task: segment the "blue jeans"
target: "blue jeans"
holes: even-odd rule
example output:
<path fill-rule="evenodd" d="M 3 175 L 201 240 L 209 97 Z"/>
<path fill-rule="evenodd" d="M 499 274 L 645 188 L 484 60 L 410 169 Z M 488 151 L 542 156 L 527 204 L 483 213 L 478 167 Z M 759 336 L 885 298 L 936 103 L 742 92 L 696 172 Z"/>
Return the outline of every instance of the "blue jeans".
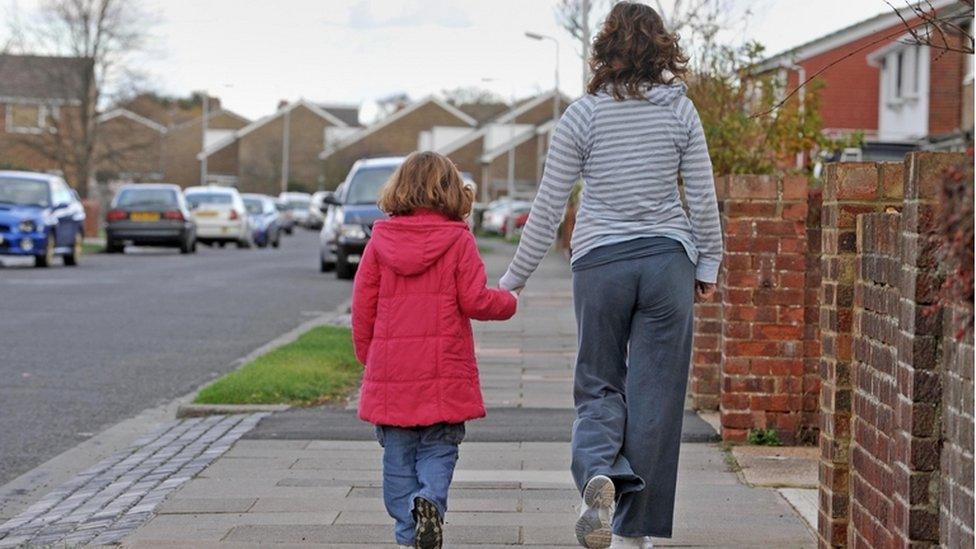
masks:
<path fill-rule="evenodd" d="M 463 423 L 454 424 L 440 423 L 431 426 L 408 428 L 377 425 L 376 430 L 377 441 L 384 447 L 383 464 L 383 492 L 385 506 L 389 514 L 395 521 L 395 539 L 398 544 L 413 545 L 415 538 L 415 522 L 413 516 L 414 498 L 421 497 L 433 503 L 442 517 L 446 514 L 448 493 L 459 451 L 458 447 L 465 435 L 465 427 Z"/>

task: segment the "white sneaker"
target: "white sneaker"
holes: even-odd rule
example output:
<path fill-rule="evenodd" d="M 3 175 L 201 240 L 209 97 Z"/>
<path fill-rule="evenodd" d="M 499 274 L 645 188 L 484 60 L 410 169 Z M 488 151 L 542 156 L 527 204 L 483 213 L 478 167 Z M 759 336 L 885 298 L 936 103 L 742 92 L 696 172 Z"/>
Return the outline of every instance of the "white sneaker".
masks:
<path fill-rule="evenodd" d="M 613 534 L 611 540 L 609 549 L 653 549 L 653 544 L 650 536 L 640 537 L 632 537 L 620 536 Z"/>
<path fill-rule="evenodd" d="M 612 534 L 611 524 L 615 500 L 615 488 L 611 479 L 603 475 L 597 475 L 589 480 L 584 489 L 580 515 L 574 527 L 579 544 L 589 549 L 605 549 L 610 546 Z"/>

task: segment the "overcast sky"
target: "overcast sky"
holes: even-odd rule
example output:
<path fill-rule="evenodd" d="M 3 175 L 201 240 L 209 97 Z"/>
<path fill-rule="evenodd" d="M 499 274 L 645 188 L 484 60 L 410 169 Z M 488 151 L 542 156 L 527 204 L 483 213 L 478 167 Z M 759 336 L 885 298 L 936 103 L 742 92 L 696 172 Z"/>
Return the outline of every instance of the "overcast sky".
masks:
<path fill-rule="evenodd" d="M 279 99 L 305 98 L 317 101 L 364 103 L 403 90 L 415 98 L 460 86 L 485 86 L 506 97 L 521 96 L 553 87 L 554 44 L 529 40 L 522 35 L 527 29 L 559 38 L 561 89 L 572 97 L 581 93 L 581 63 L 576 42 L 556 24 L 553 12 L 554 0 L 141 0 L 157 22 L 152 30 L 154 37 L 151 50 L 138 64 L 160 91 L 181 95 L 204 87 L 223 100 L 225 106 L 252 118 L 272 112 Z M 737 6 L 752 12 L 743 35 L 764 43 L 772 54 L 890 9 L 882 0 L 738 0 Z M 43 0 L 0 0 L 0 15 L 7 21 L 15 12 L 22 18 Z"/>

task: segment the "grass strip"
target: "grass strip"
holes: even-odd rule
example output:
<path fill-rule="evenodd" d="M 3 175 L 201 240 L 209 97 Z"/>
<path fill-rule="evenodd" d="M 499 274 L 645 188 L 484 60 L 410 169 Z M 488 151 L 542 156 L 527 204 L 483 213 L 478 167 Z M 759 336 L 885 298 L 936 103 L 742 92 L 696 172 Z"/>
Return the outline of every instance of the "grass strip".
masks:
<path fill-rule="evenodd" d="M 330 402 L 345 397 L 360 379 L 362 367 L 355 358 L 350 329 L 333 326 L 318 326 L 301 335 L 296 341 L 274 349 L 211 383 L 199 392 L 194 402 L 198 404 L 287 404 L 295 406 L 307 406 Z"/>

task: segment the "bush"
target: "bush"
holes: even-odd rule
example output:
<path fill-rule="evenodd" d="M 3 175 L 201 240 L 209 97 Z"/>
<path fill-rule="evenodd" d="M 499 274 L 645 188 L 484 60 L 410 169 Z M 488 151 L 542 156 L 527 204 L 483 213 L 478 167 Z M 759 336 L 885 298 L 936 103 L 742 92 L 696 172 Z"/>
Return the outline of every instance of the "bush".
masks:
<path fill-rule="evenodd" d="M 778 433 L 775 429 L 751 429 L 748 433 L 747 438 L 747 442 L 754 445 L 769 446 L 782 446 Z"/>

